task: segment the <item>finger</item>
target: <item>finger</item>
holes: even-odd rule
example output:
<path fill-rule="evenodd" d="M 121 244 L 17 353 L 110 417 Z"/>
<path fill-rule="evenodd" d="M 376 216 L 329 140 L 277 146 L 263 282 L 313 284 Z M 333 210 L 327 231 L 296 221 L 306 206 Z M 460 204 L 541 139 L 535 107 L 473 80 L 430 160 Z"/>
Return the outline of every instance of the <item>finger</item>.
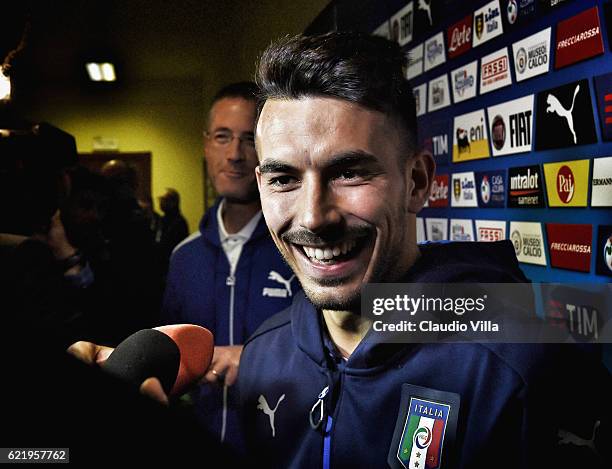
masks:
<path fill-rule="evenodd" d="M 143 382 L 140 387 L 140 393 L 152 399 L 157 401 L 162 404 L 167 406 L 169 403 L 168 398 L 164 391 L 159 379 L 154 377 L 150 377 Z"/>
<path fill-rule="evenodd" d="M 220 375 L 217 371 L 211 368 L 209 368 L 209 369 L 202 379 L 200 383 L 206 383 L 211 384 L 216 383 L 219 381 Z"/>
<path fill-rule="evenodd" d="M 67 352 L 85 363 L 91 365 L 95 363 L 97 351 L 97 345 L 93 343 L 85 341 L 78 341 L 71 345 L 67 348 Z"/>
<path fill-rule="evenodd" d="M 226 386 L 231 386 L 236 382 L 238 373 L 238 366 L 229 366 L 227 369 L 225 376 L 225 380 L 224 381 Z"/>
<path fill-rule="evenodd" d="M 104 346 L 99 346 L 98 344 L 97 348 L 97 352 L 95 357 L 95 361 L 97 365 L 100 365 L 105 362 L 114 350 L 115 349 L 110 347 Z"/>

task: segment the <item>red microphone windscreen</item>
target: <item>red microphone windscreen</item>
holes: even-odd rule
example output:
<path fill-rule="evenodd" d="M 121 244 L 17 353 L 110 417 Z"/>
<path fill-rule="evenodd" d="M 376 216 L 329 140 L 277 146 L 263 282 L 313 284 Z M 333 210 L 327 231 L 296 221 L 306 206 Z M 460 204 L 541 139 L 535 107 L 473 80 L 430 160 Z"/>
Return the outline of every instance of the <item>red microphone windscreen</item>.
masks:
<path fill-rule="evenodd" d="M 174 325 L 168 325 L 154 328 L 170 337 L 178 346 L 180 353 L 180 365 L 176 380 L 169 395 L 174 396 L 182 394 L 186 388 L 205 374 L 213 357 L 214 345 L 213 334 L 207 329 L 200 326 L 189 324 L 178 324 Z"/>

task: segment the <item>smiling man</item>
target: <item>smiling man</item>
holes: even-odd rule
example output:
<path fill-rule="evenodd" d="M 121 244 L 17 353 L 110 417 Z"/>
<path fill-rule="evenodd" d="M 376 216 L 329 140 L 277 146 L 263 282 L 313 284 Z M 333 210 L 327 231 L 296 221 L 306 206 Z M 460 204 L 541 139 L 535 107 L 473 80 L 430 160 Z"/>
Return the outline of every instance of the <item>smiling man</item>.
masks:
<path fill-rule="evenodd" d="M 241 442 L 236 427 L 236 413 L 237 401 L 233 386 L 236 379 L 242 344 L 266 318 L 290 305 L 291 295 L 300 290 L 293 274 L 280 257 L 270 237 L 262 216 L 254 169 L 257 164 L 254 136 L 257 86 L 251 82 L 241 82 L 225 86 L 213 98 L 205 132 L 204 151 L 207 170 L 213 185 L 220 196 L 216 203 L 204 215 L 198 231 L 179 244 L 172 254 L 162 309 L 165 324 L 180 323 L 198 324 L 209 329 L 215 336 L 214 357 L 205 378 L 206 382 L 195 393 L 197 415 L 201 423 L 222 441 L 233 447 L 241 447 Z"/>
<path fill-rule="evenodd" d="M 557 464 L 556 438 L 560 414 L 548 392 L 558 384 L 558 361 L 552 359 L 549 347 L 485 344 L 388 344 L 371 329 L 371 322 L 360 315 L 360 287 L 367 282 L 526 282 L 510 243 L 451 243 L 417 246 L 415 218 L 428 196 L 436 167 L 431 156 L 417 150 L 415 104 L 411 88 L 402 75 L 403 55 L 396 43 L 359 33 L 331 33 L 320 36 L 287 38 L 271 46 L 263 53 L 256 78 L 262 92 L 256 134 L 259 164 L 256 170 L 264 217 L 278 249 L 297 276 L 305 292 L 294 297 L 291 307 L 265 322 L 243 347 L 238 381 L 250 458 L 265 467 L 428 467 L 525 467 L 543 462 Z M 421 403 L 414 410 L 423 420 L 446 413 L 444 432 L 415 426 L 415 444 L 404 430 L 409 427 L 406 417 L 412 397 Z"/>

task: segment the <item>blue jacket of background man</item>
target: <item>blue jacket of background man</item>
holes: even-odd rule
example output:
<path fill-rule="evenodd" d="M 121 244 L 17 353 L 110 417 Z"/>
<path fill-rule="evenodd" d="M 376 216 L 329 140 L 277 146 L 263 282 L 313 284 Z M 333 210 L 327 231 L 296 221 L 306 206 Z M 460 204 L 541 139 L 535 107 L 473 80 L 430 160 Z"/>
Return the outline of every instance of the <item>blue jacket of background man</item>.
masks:
<path fill-rule="evenodd" d="M 293 273 L 285 263 L 273 242 L 262 216 L 250 239 L 243 247 L 234 275 L 231 275 L 229 262 L 220 242 L 217 215 L 220 200 L 207 211 L 200 224 L 200 229 L 177 246 L 171 258 L 162 310 L 163 320 L 166 324 L 179 323 L 199 324 L 214 333 L 215 345 L 242 345 L 264 320 L 288 306 L 294 296 L 301 288 Z M 237 397 L 233 387 L 226 390 L 221 386 L 202 385 L 193 395 L 199 420 L 205 427 L 231 445 L 242 446 L 236 429 L 237 421 L 236 413 Z"/>
<path fill-rule="evenodd" d="M 321 316 L 301 292 L 289 308 L 265 322 L 244 347 L 239 370 L 239 386 L 248 455 L 262 467 L 302 468 L 357 468 L 414 467 L 420 469 L 434 468 L 525 467 L 601 467 L 605 440 L 610 441 L 610 376 L 597 359 L 597 354 L 568 345 L 516 344 L 384 344 L 372 329 L 346 362 L 339 356 L 326 333 L 322 333 Z M 493 243 L 445 243 L 420 246 L 422 255 L 402 281 L 430 283 L 472 282 L 495 283 L 528 281 L 519 269 L 511 242 Z M 428 454 L 432 433 L 420 427 L 411 440 L 407 417 L 416 411 L 429 422 L 437 421 L 446 426 L 441 460 L 437 453 Z M 443 409 L 450 409 L 456 420 L 453 428 L 452 419 L 441 418 Z"/>

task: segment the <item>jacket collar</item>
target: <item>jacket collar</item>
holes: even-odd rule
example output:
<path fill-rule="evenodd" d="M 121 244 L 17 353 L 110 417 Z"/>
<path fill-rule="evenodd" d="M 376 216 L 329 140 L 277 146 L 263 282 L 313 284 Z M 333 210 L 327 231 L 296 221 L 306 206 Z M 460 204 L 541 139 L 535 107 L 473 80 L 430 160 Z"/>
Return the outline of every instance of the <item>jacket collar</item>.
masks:
<path fill-rule="evenodd" d="M 207 210 L 202 219 L 199 228 L 203 239 L 217 247 L 221 248 L 221 241 L 219 235 L 219 226 L 217 216 L 219 210 L 223 199 L 219 197 L 211 208 Z M 261 216 L 251 236 L 246 244 L 269 235 L 269 233 L 263 216 Z"/>
<path fill-rule="evenodd" d="M 294 297 L 291 307 L 291 327 L 293 336 L 296 340 L 297 346 L 321 368 L 328 368 L 328 355 L 332 353 L 325 344 L 321 314 L 304 295 L 303 290 Z M 374 331 L 370 331 L 358 346 L 343 367 L 345 372 L 353 374 L 371 373 L 386 367 L 391 357 L 400 351 L 413 346 L 409 344 L 395 344 L 383 343 Z"/>
<path fill-rule="evenodd" d="M 419 246 L 422 254 L 419 259 L 399 282 L 414 283 L 509 282 L 519 282 L 527 280 L 518 266 L 512 245 L 509 241 L 493 243 L 447 243 L 441 244 L 433 243 L 423 246 Z M 326 349 L 322 333 L 321 314 L 301 292 L 295 298 L 290 308 L 292 333 L 300 349 L 321 367 L 326 367 Z M 383 341 L 383 335 L 371 329 L 349 358 L 344 368 L 345 372 L 353 374 L 361 374 L 374 373 L 391 365 L 395 355 L 403 355 L 413 349 L 419 344 L 389 343 Z"/>

